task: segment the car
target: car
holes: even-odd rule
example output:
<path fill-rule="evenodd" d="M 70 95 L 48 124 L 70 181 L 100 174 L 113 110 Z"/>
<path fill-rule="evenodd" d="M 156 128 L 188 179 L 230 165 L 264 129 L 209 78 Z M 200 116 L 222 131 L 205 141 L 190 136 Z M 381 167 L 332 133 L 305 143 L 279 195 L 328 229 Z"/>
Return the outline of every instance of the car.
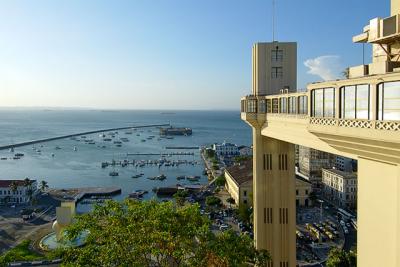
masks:
<path fill-rule="evenodd" d="M 346 225 L 349 229 L 351 226 L 351 224 L 350 223 L 346 223 Z"/>
<path fill-rule="evenodd" d="M 221 224 L 219 228 L 222 232 L 223 231 L 229 229 L 229 226 L 226 224 Z"/>
<path fill-rule="evenodd" d="M 345 226 L 345 222 L 342 220 L 341 219 L 340 224 L 343 226 Z"/>

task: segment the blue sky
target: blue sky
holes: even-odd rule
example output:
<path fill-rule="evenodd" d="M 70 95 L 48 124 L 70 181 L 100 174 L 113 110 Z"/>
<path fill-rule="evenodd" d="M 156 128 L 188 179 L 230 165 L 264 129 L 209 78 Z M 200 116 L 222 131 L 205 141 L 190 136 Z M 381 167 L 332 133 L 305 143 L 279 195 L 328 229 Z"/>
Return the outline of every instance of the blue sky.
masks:
<path fill-rule="evenodd" d="M 240 97 L 249 93 L 251 84 L 251 47 L 254 42 L 272 41 L 271 0 L 131 0 L 122 1 L 80 0 L 57 1 L 49 0 L 10 0 L 0 2 L 0 106 L 73 107 L 124 109 L 238 109 Z M 307 83 L 337 76 L 342 68 L 362 64 L 362 45 L 352 44 L 351 37 L 361 32 L 363 27 L 374 17 L 386 17 L 390 15 L 390 0 L 276 0 L 276 40 L 281 41 L 298 41 L 298 86 L 303 89 Z M 370 61 L 370 54 L 366 53 L 366 61 Z"/>

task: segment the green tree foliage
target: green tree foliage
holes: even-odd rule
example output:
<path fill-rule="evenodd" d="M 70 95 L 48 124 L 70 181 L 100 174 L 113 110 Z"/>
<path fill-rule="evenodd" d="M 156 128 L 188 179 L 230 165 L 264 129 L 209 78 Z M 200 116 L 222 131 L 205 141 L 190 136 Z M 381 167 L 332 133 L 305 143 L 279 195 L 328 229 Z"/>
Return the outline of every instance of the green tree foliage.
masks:
<path fill-rule="evenodd" d="M 234 160 L 236 163 L 240 163 L 244 161 L 246 161 L 252 159 L 252 156 L 236 156 L 234 159 Z"/>
<path fill-rule="evenodd" d="M 205 153 L 206 157 L 210 158 L 214 158 L 215 156 L 215 151 L 210 148 L 207 148 L 205 151 Z"/>
<path fill-rule="evenodd" d="M 218 176 L 215 181 L 215 185 L 218 186 L 225 186 L 225 184 L 226 180 L 224 175 L 220 175 L 222 176 Z"/>
<path fill-rule="evenodd" d="M 226 199 L 227 203 L 231 204 L 230 205 L 230 208 L 232 204 L 235 204 L 235 199 L 231 197 L 230 197 Z"/>
<path fill-rule="evenodd" d="M 186 190 L 180 190 L 172 196 L 175 198 L 176 202 L 179 206 L 183 206 L 185 202 L 186 197 L 190 196 L 189 195 L 189 192 Z"/>
<path fill-rule="evenodd" d="M 251 210 L 248 206 L 243 204 L 239 204 L 239 207 L 237 211 L 237 214 L 240 219 L 241 220 L 246 223 L 250 223 L 252 211 Z"/>
<path fill-rule="evenodd" d="M 206 198 L 206 205 L 209 206 L 217 206 L 221 205 L 221 200 L 217 197 L 213 196 L 209 196 L 207 197 Z"/>
<path fill-rule="evenodd" d="M 73 238 L 83 231 L 89 231 L 85 246 L 77 248 L 66 248 L 62 254 L 63 262 L 66 266 L 200 266 L 219 266 L 223 267 L 234 266 L 239 266 L 247 262 L 259 262 L 261 267 L 270 257 L 264 251 L 258 252 L 254 249 L 252 240 L 243 234 L 239 236 L 229 231 L 219 234 L 214 234 L 210 229 L 210 221 L 199 213 L 199 205 L 187 205 L 180 207 L 171 202 L 143 201 L 127 200 L 123 202 L 107 201 L 103 206 L 97 205 L 92 212 L 77 217 L 75 222 L 67 229 L 68 237 Z"/>
<path fill-rule="evenodd" d="M 48 187 L 48 182 L 43 180 L 42 180 L 40 184 L 40 188 L 42 192 L 46 191 L 46 190 L 49 186 Z"/>
<path fill-rule="evenodd" d="M 334 248 L 330 250 L 327 261 L 327 267 L 355 267 L 357 266 L 356 261 L 356 257 L 357 259 L 356 253 L 352 252 L 353 251 L 347 252 L 338 248 Z"/>
<path fill-rule="evenodd" d="M 33 261 L 45 258 L 43 256 L 35 252 L 31 251 L 29 247 L 30 245 L 30 240 L 25 240 L 12 249 L 6 252 L 2 255 L 0 255 L 0 266 L 8 266 L 8 262 L 9 263 L 17 261 Z"/>

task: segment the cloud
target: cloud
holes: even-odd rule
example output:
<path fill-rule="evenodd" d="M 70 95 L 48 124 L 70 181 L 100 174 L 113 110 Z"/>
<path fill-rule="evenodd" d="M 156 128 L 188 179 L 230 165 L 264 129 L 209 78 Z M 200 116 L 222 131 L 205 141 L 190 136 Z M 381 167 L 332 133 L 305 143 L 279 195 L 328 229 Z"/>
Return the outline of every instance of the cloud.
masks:
<path fill-rule="evenodd" d="M 319 76 L 324 80 L 334 80 L 339 78 L 342 76 L 341 74 L 344 69 L 340 61 L 340 57 L 335 55 L 325 55 L 323 56 L 317 57 L 313 59 L 309 59 L 304 62 L 304 65 L 309 68 L 308 72 L 307 73 Z"/>

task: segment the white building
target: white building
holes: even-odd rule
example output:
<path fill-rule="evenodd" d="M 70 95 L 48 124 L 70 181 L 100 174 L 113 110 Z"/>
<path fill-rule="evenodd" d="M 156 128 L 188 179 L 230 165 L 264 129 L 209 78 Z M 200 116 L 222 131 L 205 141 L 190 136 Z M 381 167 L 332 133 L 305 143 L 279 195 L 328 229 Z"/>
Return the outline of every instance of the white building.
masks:
<path fill-rule="evenodd" d="M 0 204 L 21 204 L 29 202 L 29 192 L 28 194 L 29 187 L 25 186 L 25 184 L 24 180 L 0 180 Z M 35 195 L 37 192 L 37 181 L 35 180 L 31 180 L 32 183 L 30 187 L 32 190 L 32 195 Z M 14 182 L 18 186 L 13 190 L 10 185 Z"/>
<path fill-rule="evenodd" d="M 329 200 L 333 202 L 342 207 L 352 208 L 356 208 L 357 202 L 357 174 L 350 172 L 346 172 L 334 169 L 322 169 L 322 182 L 323 186 L 322 191 L 325 197 Z"/>
<path fill-rule="evenodd" d="M 239 155 L 239 150 L 237 145 L 235 144 L 229 143 L 224 141 L 222 144 L 214 144 L 213 143 L 212 148 L 215 152 L 217 156 L 234 156 Z"/>

